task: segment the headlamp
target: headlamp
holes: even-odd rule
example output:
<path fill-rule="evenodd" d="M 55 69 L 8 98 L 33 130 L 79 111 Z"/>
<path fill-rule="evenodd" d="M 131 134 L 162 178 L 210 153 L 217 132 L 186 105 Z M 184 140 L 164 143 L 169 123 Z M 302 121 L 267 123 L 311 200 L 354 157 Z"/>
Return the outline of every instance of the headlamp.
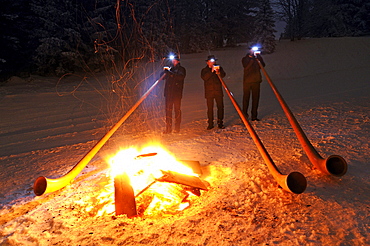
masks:
<path fill-rule="evenodd" d="M 215 59 L 212 58 L 208 61 L 212 62 L 215 62 Z"/>
<path fill-rule="evenodd" d="M 174 55 L 170 55 L 169 58 L 171 60 L 175 59 L 175 56 Z"/>
<path fill-rule="evenodd" d="M 254 56 L 257 57 L 257 55 L 261 54 L 261 51 L 260 51 L 258 46 L 254 46 L 253 48 L 252 46 L 252 51 L 254 52 Z"/>

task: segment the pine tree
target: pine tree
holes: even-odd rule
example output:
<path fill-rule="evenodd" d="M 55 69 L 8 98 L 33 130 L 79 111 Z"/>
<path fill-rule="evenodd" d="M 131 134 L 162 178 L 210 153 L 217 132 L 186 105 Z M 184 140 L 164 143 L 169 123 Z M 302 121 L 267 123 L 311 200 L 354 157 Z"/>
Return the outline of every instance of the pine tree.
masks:
<path fill-rule="evenodd" d="M 335 4 L 337 5 L 339 10 L 336 15 L 336 19 L 338 24 L 338 31 L 340 36 L 356 36 L 363 35 L 369 32 L 369 25 L 368 27 L 370 16 L 370 5 L 369 1 L 363 0 L 334 0 Z"/>
<path fill-rule="evenodd" d="M 104 66 L 104 59 L 100 56 L 98 59 L 94 58 L 94 51 L 103 46 L 105 50 L 111 51 L 115 49 L 107 49 L 106 45 L 115 34 L 114 5 L 116 3 L 111 0 L 101 1 L 94 5 L 74 0 L 51 0 L 47 1 L 39 0 L 30 0 L 31 8 L 35 16 L 33 32 L 30 34 L 30 38 L 39 42 L 34 54 L 33 59 L 37 67 L 40 74 L 56 74 L 58 75 L 83 69 L 92 69 L 87 66 Z M 103 54 L 111 60 L 111 55 Z M 102 38 L 107 40 L 101 42 Z"/>
<path fill-rule="evenodd" d="M 309 0 L 305 1 L 299 0 L 295 1 L 291 0 L 278 0 L 280 6 L 283 11 L 285 20 L 287 20 L 287 25 L 285 34 L 291 37 L 292 40 L 305 36 L 312 37 L 331 37 L 352 36 L 367 35 L 370 31 L 370 3 L 365 0 L 329 0 L 325 1 L 319 0 Z"/>
<path fill-rule="evenodd" d="M 239 42 L 246 42 L 246 40 L 250 40 L 252 35 L 253 25 L 250 25 L 254 17 L 251 14 L 252 8 L 256 6 L 255 1 L 249 0 L 242 1 L 236 0 L 207 0 L 195 1 L 185 0 L 178 2 L 174 7 L 176 14 L 174 15 L 175 25 L 175 33 L 182 47 L 188 52 L 198 52 L 202 50 L 211 50 L 215 48 L 226 46 L 232 46 Z"/>
<path fill-rule="evenodd" d="M 150 55 L 150 60 L 155 60 L 164 56 L 170 50 L 175 46 L 174 35 L 172 27 L 173 20 L 172 11 L 170 6 L 171 2 L 161 1 L 145 1 L 145 5 L 143 2 L 137 7 L 140 7 L 139 15 L 141 19 L 140 27 L 142 31 L 143 43 L 143 49 L 147 49 Z"/>
<path fill-rule="evenodd" d="M 0 41 L 1 48 L 0 53 L 0 81 L 4 81 L 12 75 L 25 76 L 29 73 L 32 68 L 32 64 L 30 63 L 33 51 L 35 48 L 35 41 L 29 37 L 33 30 L 33 22 L 34 16 L 30 9 L 29 1 L 23 0 L 16 1 L 8 0 L 4 0 L 1 4 L 2 6 L 0 12 L 0 32 L 1 36 Z"/>
<path fill-rule="evenodd" d="M 258 10 L 256 15 L 255 26 L 255 33 L 254 42 L 261 45 L 263 48 L 263 52 L 268 54 L 273 53 L 275 49 L 276 43 L 274 32 L 276 32 L 275 28 L 274 14 L 269 0 L 261 0 L 259 4 Z"/>
<path fill-rule="evenodd" d="M 204 1 L 181 0 L 183 1 L 173 1 L 172 8 L 173 24 L 173 31 L 176 37 L 176 44 L 178 45 L 178 49 L 183 53 L 199 52 L 209 47 L 209 42 L 208 35 L 206 29 L 206 18 L 205 14 Z"/>
<path fill-rule="evenodd" d="M 226 45 L 234 45 L 239 42 L 244 42 L 251 39 L 255 26 L 249 24 L 254 22 L 255 16 L 252 14 L 254 10 L 258 5 L 256 1 L 247 1 L 231 0 L 226 2 L 229 3 L 223 8 L 224 15 L 223 22 L 225 23 L 224 27 L 226 32 L 223 38 L 226 42 Z"/>

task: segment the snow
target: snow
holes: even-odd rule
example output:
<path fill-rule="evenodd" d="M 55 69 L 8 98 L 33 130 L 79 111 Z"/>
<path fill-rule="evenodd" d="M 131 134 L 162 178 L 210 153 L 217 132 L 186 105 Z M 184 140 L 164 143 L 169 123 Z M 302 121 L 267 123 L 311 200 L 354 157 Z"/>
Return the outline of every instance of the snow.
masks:
<path fill-rule="evenodd" d="M 315 148 L 324 157 L 334 154 L 342 156 L 348 162 L 348 172 L 342 177 L 327 176 L 312 166 L 297 139 L 267 82 L 263 80 L 259 113 L 260 122 L 251 122 L 277 167 L 284 175 L 294 171 L 300 172 L 307 178 L 308 186 L 304 193 L 297 195 L 281 189 L 273 178 L 245 127 L 225 93 L 225 129 L 206 130 L 206 109 L 200 73 L 208 53 L 182 55 L 182 64 L 187 70 L 182 107 L 183 117 L 181 132 L 177 134 L 161 135 L 164 128 L 163 113 L 163 96 L 160 88 L 150 96 L 143 107 L 139 107 L 90 162 L 72 184 L 58 191 L 40 196 L 34 196 L 32 186 L 38 176 L 57 178 L 68 172 L 114 124 L 117 112 L 123 115 L 116 104 L 116 97 L 103 86 L 109 79 L 103 75 L 68 76 L 62 80 L 35 76 L 25 79 L 14 77 L 0 89 L 1 112 L 0 129 L 0 181 L 0 245 L 251 245 L 370 245 L 370 184 L 369 157 L 370 122 L 369 117 L 370 37 L 307 39 L 296 42 L 280 41 L 274 54 L 264 56 L 267 71 Z M 172 216 L 140 217 L 130 219 L 112 214 L 98 214 L 105 200 L 101 192 L 109 186 L 107 158 L 122 148 L 144 144 L 156 140 L 180 160 L 196 160 L 201 163 L 203 174 L 202 179 L 211 185 L 188 208 Z M 246 54 L 246 46 L 213 51 L 226 72 L 225 80 L 239 104 L 242 96 L 242 77 L 241 58 Z M 146 118 L 137 131 L 135 118 Z"/>

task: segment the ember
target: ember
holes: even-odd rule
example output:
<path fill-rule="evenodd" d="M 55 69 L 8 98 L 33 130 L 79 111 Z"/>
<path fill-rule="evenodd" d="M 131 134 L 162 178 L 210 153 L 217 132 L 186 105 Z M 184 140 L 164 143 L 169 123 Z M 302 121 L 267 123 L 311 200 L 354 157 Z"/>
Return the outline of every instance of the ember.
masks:
<path fill-rule="evenodd" d="M 200 195 L 200 190 L 207 190 L 206 185 L 199 179 L 200 171 L 199 162 L 193 161 L 179 161 L 161 146 L 150 146 L 139 151 L 134 148 L 125 149 L 121 151 L 109 160 L 111 168 L 110 176 L 115 185 L 115 210 L 117 215 L 125 214 L 129 217 L 135 216 L 136 214 L 146 216 L 165 216 L 174 214 L 188 207 L 193 199 Z"/>

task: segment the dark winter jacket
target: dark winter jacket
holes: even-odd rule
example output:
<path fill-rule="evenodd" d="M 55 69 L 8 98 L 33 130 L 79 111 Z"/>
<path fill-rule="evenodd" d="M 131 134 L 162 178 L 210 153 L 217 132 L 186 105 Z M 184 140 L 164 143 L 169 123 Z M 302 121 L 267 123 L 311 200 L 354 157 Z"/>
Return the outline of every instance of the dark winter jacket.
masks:
<path fill-rule="evenodd" d="M 186 69 L 180 65 L 180 63 L 168 70 L 165 71 L 166 75 L 164 79 L 166 80 L 164 91 L 164 95 L 165 97 L 178 98 L 182 98 L 184 82 L 184 80 L 186 76 Z"/>
<path fill-rule="evenodd" d="M 201 70 L 201 78 L 204 80 L 205 98 L 220 96 L 223 96 L 223 92 L 222 85 L 219 79 L 217 74 L 214 72 L 212 72 L 212 69 L 208 67 L 208 64 L 206 67 Z M 225 77 L 226 73 L 224 71 L 222 67 L 220 67 L 220 76 L 221 78 Z"/>
<path fill-rule="evenodd" d="M 262 57 L 258 54 L 256 58 L 252 55 L 248 54 L 246 56 L 242 58 L 242 64 L 244 68 L 244 72 L 243 81 L 244 84 L 251 83 L 256 83 L 256 82 L 260 83 L 262 82 L 262 78 L 259 65 L 256 59 L 257 59 L 261 62 L 262 66 L 265 67 L 265 64 Z"/>

